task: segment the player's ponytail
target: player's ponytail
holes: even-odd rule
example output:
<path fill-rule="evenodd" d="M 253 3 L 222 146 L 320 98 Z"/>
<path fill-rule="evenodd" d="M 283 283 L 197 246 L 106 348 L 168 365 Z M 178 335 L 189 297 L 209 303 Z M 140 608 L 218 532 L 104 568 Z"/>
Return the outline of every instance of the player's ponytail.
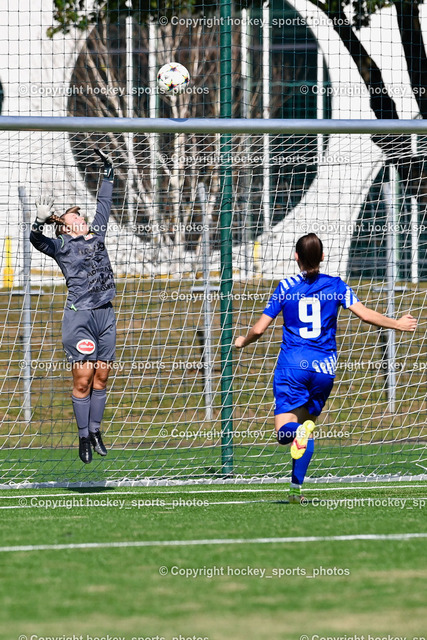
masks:
<path fill-rule="evenodd" d="M 316 278 L 319 273 L 320 263 L 322 261 L 323 251 L 323 244 L 319 237 L 314 233 L 310 233 L 298 239 L 296 246 L 296 252 L 303 271 L 305 271 L 305 277 L 310 280 Z"/>
<path fill-rule="evenodd" d="M 52 214 L 46 221 L 47 224 L 55 224 L 55 231 L 56 237 L 59 237 L 60 235 L 69 233 L 71 229 L 66 223 L 64 219 L 64 216 L 70 213 L 76 213 L 76 214 L 80 211 L 80 207 L 76 206 L 72 206 L 72 207 L 66 210 L 65 213 L 60 216 L 55 215 L 57 214 Z"/>
<path fill-rule="evenodd" d="M 57 216 L 56 214 L 52 214 L 46 221 L 46 224 L 54 224 L 55 226 L 55 232 L 57 238 L 61 235 L 69 232 L 69 228 L 66 224 L 62 217 Z"/>

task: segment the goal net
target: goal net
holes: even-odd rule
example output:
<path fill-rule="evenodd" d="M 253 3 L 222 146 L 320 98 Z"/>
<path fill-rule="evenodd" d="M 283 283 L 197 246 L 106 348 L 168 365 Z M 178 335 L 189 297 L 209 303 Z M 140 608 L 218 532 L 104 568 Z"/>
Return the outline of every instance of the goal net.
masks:
<path fill-rule="evenodd" d="M 85 484 L 247 481 L 279 481 L 290 477 L 289 449 L 277 445 L 274 432 L 272 378 L 280 347 L 282 323 L 279 317 L 260 341 L 239 352 L 231 347 L 236 336 L 246 332 L 261 314 L 278 281 L 299 272 L 293 256 L 297 238 L 312 230 L 320 236 L 326 249 L 322 272 L 343 277 L 366 305 L 395 317 L 410 312 L 420 320 L 416 334 L 401 334 L 364 325 L 348 311 L 340 312 L 337 337 L 339 357 L 334 389 L 317 425 L 316 450 L 309 472 L 309 480 L 411 477 L 425 474 L 425 330 L 427 266 L 427 227 L 424 167 L 425 135 L 380 135 L 373 125 L 372 133 L 323 133 L 314 121 L 307 121 L 307 133 L 266 134 L 261 120 L 253 133 L 227 133 L 227 123 L 220 123 L 209 133 L 177 132 L 177 123 L 164 122 L 157 133 L 138 132 L 64 131 L 1 131 L 1 257 L 0 486 Z M 78 437 L 71 406 L 71 372 L 61 346 L 61 324 L 66 295 L 65 280 L 53 260 L 33 250 L 29 243 L 29 228 L 35 216 L 33 202 L 40 193 L 53 193 L 59 213 L 76 203 L 92 220 L 101 176 L 94 145 L 112 154 L 116 167 L 113 207 L 106 243 L 116 279 L 117 355 L 109 381 L 103 428 L 108 455 L 84 466 L 77 457 Z"/>
<path fill-rule="evenodd" d="M 426 48 L 426 5 L 418 2 L 367 3 L 300 0 L 245 1 L 177 0 L 156 3 L 121 0 L 25 0 L 9 4 L 0 27 L 0 99 L 0 485 L 171 482 L 277 481 L 290 478 L 289 450 L 277 444 L 274 437 L 272 378 L 281 340 L 280 317 L 258 343 L 238 352 L 231 345 L 260 315 L 279 280 L 297 274 L 294 251 L 297 238 L 311 230 L 324 242 L 326 258 L 321 269 L 350 283 L 363 303 L 394 317 L 409 311 L 420 320 L 416 334 L 400 334 L 368 327 L 343 310 L 338 323 L 339 356 L 335 386 L 319 422 L 309 480 L 425 476 L 425 338 L 427 152 Z M 53 194 L 58 213 L 75 204 L 92 220 L 100 181 L 100 168 L 95 145 L 112 155 L 116 166 L 113 208 L 106 243 L 116 278 L 117 358 L 110 377 L 103 429 L 109 455 L 84 467 L 77 456 L 78 437 L 71 406 L 71 372 L 61 345 L 61 325 L 66 296 L 65 280 L 53 261 L 32 249 L 28 229 L 35 216 L 34 202 L 40 192 Z M 173 61 L 188 69 L 191 82 L 179 96 L 158 94 L 158 69 Z"/>

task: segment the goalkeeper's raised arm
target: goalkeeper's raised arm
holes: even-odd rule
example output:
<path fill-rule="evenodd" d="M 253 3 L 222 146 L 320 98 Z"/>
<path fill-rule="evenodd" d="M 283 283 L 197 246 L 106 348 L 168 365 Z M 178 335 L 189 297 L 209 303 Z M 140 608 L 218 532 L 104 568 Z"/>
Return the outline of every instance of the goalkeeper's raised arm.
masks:
<path fill-rule="evenodd" d="M 104 178 L 99 191 L 97 199 L 97 205 L 96 214 L 92 223 L 90 226 L 90 231 L 104 238 L 107 231 L 109 218 L 111 210 L 114 175 L 114 170 L 110 159 L 98 149 L 94 149 L 104 163 L 104 170 L 103 172 Z"/>

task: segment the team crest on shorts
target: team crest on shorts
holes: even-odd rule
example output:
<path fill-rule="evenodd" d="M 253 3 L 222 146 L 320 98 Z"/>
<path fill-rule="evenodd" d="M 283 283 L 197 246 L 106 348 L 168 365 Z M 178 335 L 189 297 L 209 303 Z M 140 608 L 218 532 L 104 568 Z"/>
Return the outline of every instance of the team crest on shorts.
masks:
<path fill-rule="evenodd" d="M 88 354 L 86 355 L 92 354 L 95 350 L 95 344 L 92 340 L 88 339 L 84 339 L 86 340 L 80 340 L 76 345 L 76 349 L 82 354 Z"/>

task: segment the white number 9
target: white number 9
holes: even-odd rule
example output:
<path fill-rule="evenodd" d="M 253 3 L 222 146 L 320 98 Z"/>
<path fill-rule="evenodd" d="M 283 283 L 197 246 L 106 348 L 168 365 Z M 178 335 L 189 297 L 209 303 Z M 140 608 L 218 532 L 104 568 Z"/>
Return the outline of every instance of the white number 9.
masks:
<path fill-rule="evenodd" d="M 321 308 L 320 299 L 313 297 L 307 297 L 300 299 L 298 307 L 298 314 L 301 322 L 311 324 L 311 327 L 304 327 L 299 329 L 300 336 L 303 338 L 315 339 L 321 334 Z"/>

